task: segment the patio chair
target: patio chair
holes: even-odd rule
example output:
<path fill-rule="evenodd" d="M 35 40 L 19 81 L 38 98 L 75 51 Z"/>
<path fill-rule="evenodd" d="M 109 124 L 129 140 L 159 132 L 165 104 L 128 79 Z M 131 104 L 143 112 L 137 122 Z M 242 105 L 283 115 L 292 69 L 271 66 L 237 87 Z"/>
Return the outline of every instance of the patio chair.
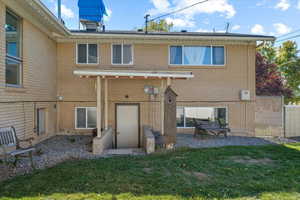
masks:
<path fill-rule="evenodd" d="M 16 166 L 20 156 L 27 154 L 29 156 L 32 168 L 34 168 L 33 155 L 33 151 L 34 153 L 35 149 L 32 145 L 32 142 L 33 138 L 30 138 L 21 140 L 17 138 L 16 132 L 14 127 L 8 127 L 4 128 L 0 128 L 0 146 L 3 151 L 4 161 L 6 164 L 7 162 L 7 156 L 11 156 L 15 158 L 14 162 L 14 166 Z M 30 147 L 24 148 L 20 147 L 20 143 L 28 143 Z M 15 150 L 10 150 L 13 149 Z"/>

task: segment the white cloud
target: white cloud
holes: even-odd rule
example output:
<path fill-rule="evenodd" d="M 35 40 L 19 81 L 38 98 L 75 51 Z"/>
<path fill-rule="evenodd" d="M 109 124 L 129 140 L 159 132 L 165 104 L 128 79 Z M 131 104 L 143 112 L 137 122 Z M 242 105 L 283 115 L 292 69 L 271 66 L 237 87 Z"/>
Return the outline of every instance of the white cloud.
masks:
<path fill-rule="evenodd" d="M 289 33 L 292 31 L 292 28 L 291 28 L 286 25 L 282 23 L 277 23 L 273 24 L 273 25 L 276 31 L 276 34 L 281 35 Z"/>
<path fill-rule="evenodd" d="M 297 5 L 297 9 L 299 9 L 300 11 L 300 0 L 299 0 Z"/>
<path fill-rule="evenodd" d="M 228 3 L 228 0 L 212 0 L 207 2 L 193 7 L 182 12 L 187 15 L 194 15 L 200 13 L 212 14 L 217 13 L 223 14 L 227 17 L 225 18 L 230 18 L 234 16 L 236 14 L 236 10 L 235 9 L 232 5 Z M 198 0 L 177 0 L 178 4 L 177 3 L 177 8 L 182 8 L 193 4 L 199 2 Z"/>
<path fill-rule="evenodd" d="M 161 10 L 167 10 L 169 8 L 170 4 L 168 0 L 151 0 L 151 1 L 156 9 Z"/>
<path fill-rule="evenodd" d="M 234 25 L 232 28 L 233 31 L 239 30 L 241 27 L 240 25 Z"/>
<path fill-rule="evenodd" d="M 289 0 L 278 0 L 280 1 L 276 4 L 275 8 L 279 9 L 283 11 L 285 11 L 289 9 L 290 5 Z"/>
<path fill-rule="evenodd" d="M 171 16 L 169 19 L 174 21 L 174 26 L 185 26 L 185 23 L 189 27 L 195 26 L 196 22 L 195 21 L 195 16 L 202 13 L 209 14 L 213 14 L 218 13 L 227 18 L 235 17 L 236 11 L 233 5 L 228 2 L 228 0 L 210 0 L 210 1 L 200 4 Z M 152 15 L 157 15 L 177 10 L 194 4 L 200 1 L 198 0 L 150 0 L 153 4 L 155 8 L 150 10 L 149 13 Z"/>
<path fill-rule="evenodd" d="M 66 5 L 62 4 L 61 7 L 61 12 L 62 16 L 67 18 L 71 19 L 75 17 L 75 13 L 71 10 L 73 9 L 68 8 Z M 58 8 L 56 4 L 55 3 L 54 8 L 56 14 L 58 10 Z"/>
<path fill-rule="evenodd" d="M 174 27 L 193 27 L 195 26 L 195 22 L 192 20 L 185 18 L 187 19 L 175 18 L 166 18 L 166 21 L 169 23 L 173 23 Z"/>
<path fill-rule="evenodd" d="M 256 34 L 265 34 L 264 27 L 263 26 L 259 24 L 255 24 L 251 29 L 251 33 Z"/>
<path fill-rule="evenodd" d="M 71 9 L 67 7 L 63 4 L 61 6 L 61 12 L 64 17 L 69 18 L 74 18 L 75 14 L 74 13 Z"/>

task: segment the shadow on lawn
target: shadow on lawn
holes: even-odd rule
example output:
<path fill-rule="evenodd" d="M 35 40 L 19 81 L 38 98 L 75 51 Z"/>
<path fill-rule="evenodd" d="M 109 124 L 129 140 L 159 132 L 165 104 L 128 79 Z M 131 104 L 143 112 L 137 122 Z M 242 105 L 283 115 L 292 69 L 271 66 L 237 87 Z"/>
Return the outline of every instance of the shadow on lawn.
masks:
<path fill-rule="evenodd" d="M 64 163 L 50 169 L 38 171 L 31 175 L 22 176 L 5 182 L 0 183 L 0 198 L 22 198 L 39 199 L 43 197 L 51 199 L 73 199 L 85 198 L 96 199 L 102 198 L 117 199 L 129 199 L 134 197 L 149 199 L 176 199 L 196 197 L 201 198 L 232 198 L 255 197 L 265 193 L 290 193 L 284 195 L 299 195 L 300 189 L 300 144 L 290 145 L 274 145 L 246 147 L 227 147 L 207 149 L 182 149 L 175 152 L 157 154 L 144 157 L 118 157 L 94 160 L 74 161 Z M 258 162 L 236 162 L 233 158 L 256 160 L 267 159 L 271 162 L 262 163 Z"/>

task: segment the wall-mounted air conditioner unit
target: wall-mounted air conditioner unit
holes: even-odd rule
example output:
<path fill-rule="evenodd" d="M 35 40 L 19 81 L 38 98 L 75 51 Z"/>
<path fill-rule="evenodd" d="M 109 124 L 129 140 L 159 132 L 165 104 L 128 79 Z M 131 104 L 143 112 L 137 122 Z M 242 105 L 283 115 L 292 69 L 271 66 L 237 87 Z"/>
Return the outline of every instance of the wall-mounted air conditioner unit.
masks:
<path fill-rule="evenodd" d="M 250 95 L 250 91 L 248 90 L 241 90 L 240 93 L 240 99 L 243 101 L 250 101 L 251 99 Z"/>

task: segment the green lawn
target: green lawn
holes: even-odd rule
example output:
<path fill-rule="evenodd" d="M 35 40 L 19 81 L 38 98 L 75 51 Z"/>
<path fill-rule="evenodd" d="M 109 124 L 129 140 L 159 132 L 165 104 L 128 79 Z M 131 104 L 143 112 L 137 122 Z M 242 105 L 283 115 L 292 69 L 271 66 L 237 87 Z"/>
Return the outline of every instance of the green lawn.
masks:
<path fill-rule="evenodd" d="M 33 174 L 19 177 L 0 184 L 0 199 L 64 199 L 107 199 L 111 200 L 144 199 L 166 200 L 183 199 L 237 199 L 252 200 L 256 199 L 271 200 L 300 199 L 300 143 L 298 144 L 277 146 L 273 145 L 257 147 L 230 147 L 207 149 L 184 149 L 169 153 L 161 153 L 144 157 L 118 157 L 95 160 L 73 161 L 67 162 L 46 170 L 37 171 Z"/>

